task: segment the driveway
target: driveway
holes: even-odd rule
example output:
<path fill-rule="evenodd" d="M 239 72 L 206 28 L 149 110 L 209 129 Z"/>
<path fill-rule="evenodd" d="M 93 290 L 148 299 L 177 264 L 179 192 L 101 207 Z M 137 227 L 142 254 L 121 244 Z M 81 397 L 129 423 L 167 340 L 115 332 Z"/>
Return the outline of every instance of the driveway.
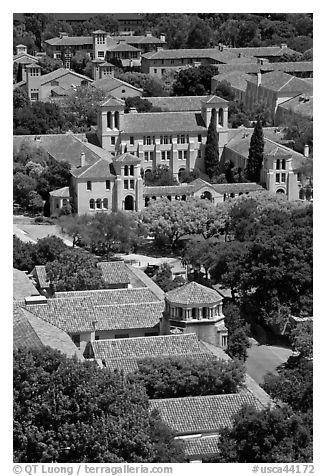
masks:
<path fill-rule="evenodd" d="M 38 239 L 44 238 L 50 235 L 50 236 L 54 235 L 62 239 L 67 246 L 72 246 L 72 242 L 70 238 L 60 233 L 60 228 L 56 225 L 52 225 L 34 224 L 21 222 L 14 220 L 17 222 L 13 224 L 13 234 L 14 234 L 23 241 L 26 242 L 36 243 Z"/>
<path fill-rule="evenodd" d="M 272 345 L 260 345 L 256 340 L 251 338 L 250 340 L 252 345 L 250 349 L 248 349 L 248 358 L 246 362 L 247 373 L 259 384 L 263 383 L 263 377 L 268 372 L 277 373 L 276 368 L 281 364 L 287 361 L 289 357 L 293 354 L 292 350 L 288 348 Z"/>

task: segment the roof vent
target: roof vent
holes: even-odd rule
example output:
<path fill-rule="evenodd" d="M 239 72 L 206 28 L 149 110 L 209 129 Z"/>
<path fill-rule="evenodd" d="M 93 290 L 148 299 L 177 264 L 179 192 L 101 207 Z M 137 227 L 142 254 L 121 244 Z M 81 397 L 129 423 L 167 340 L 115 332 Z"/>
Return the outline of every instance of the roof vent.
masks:
<path fill-rule="evenodd" d="M 30 296 L 25 298 L 25 304 L 28 305 L 42 304 L 46 304 L 47 303 L 47 299 L 45 296 L 41 295 L 36 295 L 38 296 Z"/>

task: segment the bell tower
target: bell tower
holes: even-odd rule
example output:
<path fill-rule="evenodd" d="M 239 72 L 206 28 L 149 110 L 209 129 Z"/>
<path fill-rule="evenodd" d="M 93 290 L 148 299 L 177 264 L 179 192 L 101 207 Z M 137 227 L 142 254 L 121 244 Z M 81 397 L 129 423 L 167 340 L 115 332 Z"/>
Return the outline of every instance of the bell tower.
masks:
<path fill-rule="evenodd" d="M 222 155 L 223 149 L 227 142 L 228 138 L 228 101 L 214 95 L 209 97 L 205 100 L 201 101 L 201 114 L 205 124 L 205 125 L 208 130 L 212 116 L 215 118 L 216 125 L 216 129 L 218 134 L 219 148 L 219 158 Z"/>
<path fill-rule="evenodd" d="M 124 101 L 110 96 L 108 99 L 104 100 L 100 106 L 98 116 L 98 125 L 97 134 L 102 147 L 110 152 L 114 155 L 119 152 L 120 146 L 120 132 L 124 127 L 124 109 L 125 105 Z"/>

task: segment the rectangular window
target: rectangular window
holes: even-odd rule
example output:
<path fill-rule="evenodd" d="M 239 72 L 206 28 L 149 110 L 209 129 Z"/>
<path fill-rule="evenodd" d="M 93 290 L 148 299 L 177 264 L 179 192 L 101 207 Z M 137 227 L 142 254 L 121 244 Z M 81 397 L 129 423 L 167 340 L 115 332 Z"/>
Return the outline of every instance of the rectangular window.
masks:
<path fill-rule="evenodd" d="M 143 143 L 145 146 L 146 142 L 146 138 L 144 135 L 143 139 Z"/>
<path fill-rule="evenodd" d="M 146 138 L 146 145 L 151 145 L 151 138 L 152 137 L 148 136 Z"/>
<path fill-rule="evenodd" d="M 90 191 L 92 190 L 92 186 L 91 181 L 87 181 L 87 190 Z"/>
<path fill-rule="evenodd" d="M 180 142 L 180 135 L 177 135 L 177 144 L 181 143 Z"/>
<path fill-rule="evenodd" d="M 178 159 L 181 160 L 182 160 L 183 156 L 183 151 L 178 151 Z"/>
<path fill-rule="evenodd" d="M 130 145 L 134 145 L 134 138 L 132 135 L 130 138 Z"/>
<path fill-rule="evenodd" d="M 34 101 L 38 101 L 39 97 L 38 93 L 31 93 L 31 100 Z"/>
<path fill-rule="evenodd" d="M 134 180 L 130 180 L 130 189 L 134 189 L 135 187 L 135 181 Z"/>
<path fill-rule="evenodd" d="M 168 138 L 168 136 L 164 136 L 163 140 L 164 144 L 168 144 L 169 143 Z"/>
<path fill-rule="evenodd" d="M 283 173 L 281 175 L 281 182 L 284 183 L 286 182 L 286 175 L 287 174 Z"/>
<path fill-rule="evenodd" d="M 185 137 L 186 136 L 182 135 L 180 137 L 181 144 L 184 144 L 185 142 Z"/>
<path fill-rule="evenodd" d="M 154 68 L 154 74 L 157 74 L 157 70 L 158 69 Z"/>
<path fill-rule="evenodd" d="M 164 161 L 166 160 L 166 152 L 164 151 L 162 151 L 161 156 L 161 160 Z"/>
<path fill-rule="evenodd" d="M 117 339 L 129 338 L 129 334 L 117 334 L 114 336 L 116 340 Z"/>
<path fill-rule="evenodd" d="M 115 145 L 115 137 L 113 137 L 115 136 L 111 137 L 111 145 Z"/>
<path fill-rule="evenodd" d="M 104 58 L 104 51 L 98 51 L 98 57 L 100 58 Z"/>
<path fill-rule="evenodd" d="M 144 153 L 144 160 L 147 161 L 149 160 L 149 153 L 150 152 L 146 151 Z"/>
<path fill-rule="evenodd" d="M 170 160 L 171 158 L 171 151 L 167 151 L 167 160 Z"/>
<path fill-rule="evenodd" d="M 128 180 L 124 180 L 124 189 L 128 189 L 129 187 L 129 182 L 128 184 L 129 181 Z"/>
<path fill-rule="evenodd" d="M 187 159 L 187 152 L 185 149 L 183 152 L 183 158 L 186 159 Z"/>
<path fill-rule="evenodd" d="M 198 142 L 202 142 L 202 138 L 201 134 L 198 134 Z"/>
<path fill-rule="evenodd" d="M 278 183 L 280 183 L 280 174 L 278 173 L 277 172 L 275 182 Z"/>
<path fill-rule="evenodd" d="M 150 153 L 150 161 L 153 161 L 154 159 L 154 153 L 152 150 Z"/>
<path fill-rule="evenodd" d="M 106 180 L 106 190 L 110 190 L 110 180 Z"/>
<path fill-rule="evenodd" d="M 73 342 L 76 346 L 78 348 L 80 348 L 80 336 L 79 334 L 75 334 L 71 336 L 71 338 Z"/>

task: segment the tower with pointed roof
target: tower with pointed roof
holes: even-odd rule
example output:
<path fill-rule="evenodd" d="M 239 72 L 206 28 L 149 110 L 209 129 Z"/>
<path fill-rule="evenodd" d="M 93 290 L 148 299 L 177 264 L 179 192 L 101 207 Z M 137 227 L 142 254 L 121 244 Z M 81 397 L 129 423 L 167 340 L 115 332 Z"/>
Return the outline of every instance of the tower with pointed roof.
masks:
<path fill-rule="evenodd" d="M 214 95 L 213 95 L 201 101 L 201 114 L 204 121 L 205 125 L 208 129 L 212 116 L 215 116 L 216 122 L 216 127 L 218 134 L 218 140 L 219 156 L 221 156 L 223 149 L 226 144 L 228 140 L 228 102 L 224 99 Z"/>
<path fill-rule="evenodd" d="M 224 323 L 224 317 L 222 309 L 223 298 L 218 292 L 212 289 L 194 282 L 191 282 L 183 286 L 172 290 L 165 294 L 165 299 L 166 307 L 160 325 L 160 334 L 181 333 L 195 333 L 198 339 L 222 348 L 226 348 L 228 331 Z"/>

